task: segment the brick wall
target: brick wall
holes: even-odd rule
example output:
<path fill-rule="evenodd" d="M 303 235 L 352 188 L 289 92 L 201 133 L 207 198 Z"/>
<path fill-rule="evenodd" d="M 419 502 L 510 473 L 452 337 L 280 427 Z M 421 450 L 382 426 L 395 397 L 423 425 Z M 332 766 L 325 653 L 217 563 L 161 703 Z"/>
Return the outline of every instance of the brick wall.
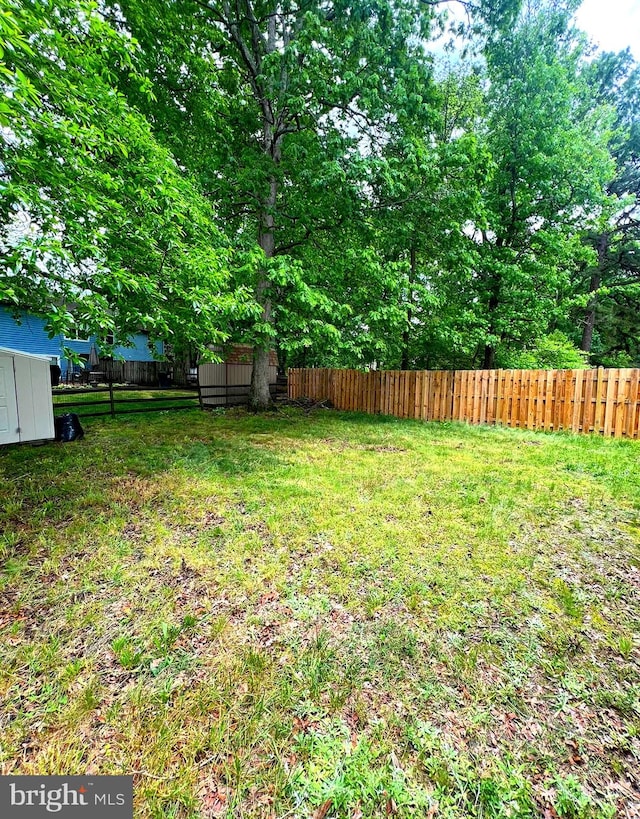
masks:
<path fill-rule="evenodd" d="M 243 344 L 235 344 L 230 349 L 226 357 L 226 362 L 229 364 L 252 364 L 253 348 L 251 345 Z M 269 359 L 269 366 L 277 366 L 277 355 L 275 351 L 271 349 Z"/>

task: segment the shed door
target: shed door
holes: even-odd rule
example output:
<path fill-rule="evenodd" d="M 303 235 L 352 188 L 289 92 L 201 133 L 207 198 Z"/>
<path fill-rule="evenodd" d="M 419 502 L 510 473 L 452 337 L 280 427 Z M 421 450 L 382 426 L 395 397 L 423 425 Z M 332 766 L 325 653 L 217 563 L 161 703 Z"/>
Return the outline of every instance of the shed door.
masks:
<path fill-rule="evenodd" d="M 14 373 L 14 361 L 12 357 L 0 356 L 0 445 L 18 442 L 20 439 Z"/>

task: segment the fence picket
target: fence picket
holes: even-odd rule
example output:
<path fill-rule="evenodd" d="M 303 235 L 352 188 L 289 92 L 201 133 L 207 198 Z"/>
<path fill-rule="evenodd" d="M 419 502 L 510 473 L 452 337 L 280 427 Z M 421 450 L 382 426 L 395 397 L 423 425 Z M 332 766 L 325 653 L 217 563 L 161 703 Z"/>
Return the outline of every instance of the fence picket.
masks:
<path fill-rule="evenodd" d="M 570 429 L 572 421 L 572 413 L 573 381 L 572 372 L 568 370 L 564 370 L 564 399 L 562 409 L 562 429 L 566 431 L 566 430 Z"/>
<path fill-rule="evenodd" d="M 575 386 L 573 400 L 573 410 L 571 428 L 573 432 L 579 432 L 582 413 L 583 411 L 583 385 L 584 371 L 578 370 L 575 374 Z"/>
<path fill-rule="evenodd" d="M 634 369 L 630 373 L 629 405 L 627 415 L 627 423 L 625 432 L 627 437 L 632 438 L 640 437 L 639 430 L 639 424 L 637 418 L 638 403 L 640 380 L 640 370 Z"/>
<path fill-rule="evenodd" d="M 604 374 L 605 372 L 603 368 L 598 368 L 596 381 L 595 398 L 594 427 L 594 432 L 599 433 L 602 428 L 602 402 L 604 386 Z"/>
<path fill-rule="evenodd" d="M 468 395 L 466 409 L 466 415 L 465 420 L 469 423 L 474 423 L 473 415 L 474 411 L 475 381 L 475 371 L 467 371 L 467 381 Z"/>
<path fill-rule="evenodd" d="M 431 410 L 431 399 L 432 381 L 433 371 L 424 371 L 424 376 L 422 390 L 422 396 L 421 400 L 422 404 L 422 414 L 421 416 L 424 421 L 429 421 L 433 420 Z"/>
<path fill-rule="evenodd" d="M 525 409 L 526 427 L 529 431 L 535 429 L 535 397 L 534 393 L 535 387 L 535 371 L 527 371 L 526 382 L 526 411 Z"/>
<path fill-rule="evenodd" d="M 497 372 L 494 368 L 489 371 L 488 382 L 488 394 L 487 409 L 486 422 L 490 424 L 495 422 L 495 404 L 496 376 Z"/>
<path fill-rule="evenodd" d="M 452 371 L 445 371 L 443 375 L 443 383 L 441 393 L 441 416 L 442 420 L 451 420 L 451 416 L 452 404 L 451 400 L 452 396 Z"/>
<path fill-rule="evenodd" d="M 608 370 L 605 405 L 604 410 L 604 424 L 603 431 L 605 438 L 611 435 L 615 405 L 616 383 L 616 375 L 619 370 L 613 369 Z"/>
<path fill-rule="evenodd" d="M 545 370 L 536 370 L 535 379 L 535 399 L 534 428 L 539 431 L 543 426 L 544 410 L 544 390 L 546 375 Z"/>
<path fill-rule="evenodd" d="M 619 370 L 619 375 L 617 404 L 614 431 L 614 437 L 618 438 L 622 437 L 626 422 L 626 414 L 629 400 L 630 378 L 630 370 L 626 368 Z"/>

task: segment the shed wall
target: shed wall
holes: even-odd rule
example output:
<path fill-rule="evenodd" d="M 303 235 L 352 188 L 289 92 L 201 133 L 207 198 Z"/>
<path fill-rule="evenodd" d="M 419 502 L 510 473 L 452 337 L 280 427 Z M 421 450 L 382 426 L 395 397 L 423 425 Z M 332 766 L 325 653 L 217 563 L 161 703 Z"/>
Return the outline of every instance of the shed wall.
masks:
<path fill-rule="evenodd" d="M 239 363 L 246 361 L 246 347 L 242 346 L 241 355 L 237 354 L 234 348 L 227 362 L 215 364 L 211 363 L 199 365 L 199 379 L 203 404 L 207 406 L 220 406 L 244 403 L 249 391 L 252 374 L 252 363 Z M 277 378 L 277 367 L 274 354 L 273 359 L 269 367 L 269 383 L 275 385 Z"/>
<path fill-rule="evenodd" d="M 0 351 L 0 407 L 4 412 L 6 423 L 0 423 L 0 444 L 52 439 L 55 437 L 49 360 L 6 351 Z"/>
<path fill-rule="evenodd" d="M 14 371 L 14 360 L 12 356 L 0 353 L 0 444 L 4 445 L 19 441 L 18 417 L 17 410 Z"/>
<path fill-rule="evenodd" d="M 21 442 L 37 440 L 51 439 L 55 437 L 54 427 L 52 397 L 49 362 L 20 356 L 15 357 L 15 378 L 19 425 Z"/>
<path fill-rule="evenodd" d="M 226 390 L 219 387 L 226 387 L 226 363 L 207 363 L 199 366 L 198 373 L 199 380 L 201 387 L 201 394 L 203 403 L 207 406 L 221 406 L 226 405 Z"/>

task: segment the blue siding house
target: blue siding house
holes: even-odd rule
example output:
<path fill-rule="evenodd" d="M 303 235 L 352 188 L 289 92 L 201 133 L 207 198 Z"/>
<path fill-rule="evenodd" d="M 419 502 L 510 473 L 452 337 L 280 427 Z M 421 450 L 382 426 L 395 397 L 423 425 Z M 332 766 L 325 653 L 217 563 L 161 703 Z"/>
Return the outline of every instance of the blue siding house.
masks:
<path fill-rule="evenodd" d="M 17 350 L 21 352 L 43 355 L 60 358 L 62 353 L 61 337 L 49 338 L 44 328 L 45 321 L 32 315 L 24 313 L 20 314 L 21 324 L 16 323 L 11 311 L 0 306 L 0 346 Z"/>
<path fill-rule="evenodd" d="M 58 363 L 62 372 L 62 379 L 66 377 L 68 369 L 72 366 L 62 353 L 65 347 L 74 351 L 87 361 L 93 344 L 100 356 L 100 347 L 97 337 L 93 336 L 87 339 L 68 339 L 59 334 L 50 339 L 46 331 L 44 320 L 29 313 L 20 312 L 18 323 L 11 309 L 0 305 L 0 346 L 23 352 L 45 355 L 51 358 L 53 363 Z M 129 338 L 133 346 L 121 346 L 116 344 L 113 356 L 125 361 L 152 362 L 165 351 L 162 342 L 155 342 L 155 357 L 149 346 L 148 336 L 144 333 L 136 333 Z"/>

